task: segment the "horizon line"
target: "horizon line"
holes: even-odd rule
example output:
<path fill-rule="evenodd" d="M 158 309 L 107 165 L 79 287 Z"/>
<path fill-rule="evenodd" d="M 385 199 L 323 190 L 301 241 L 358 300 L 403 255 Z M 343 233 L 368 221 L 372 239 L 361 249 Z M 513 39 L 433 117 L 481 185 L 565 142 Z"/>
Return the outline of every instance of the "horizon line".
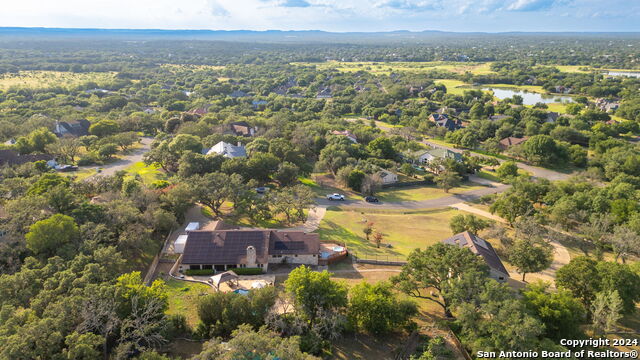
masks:
<path fill-rule="evenodd" d="M 431 32 L 440 33 L 463 34 L 510 34 L 514 33 L 529 34 L 640 34 L 640 30 L 636 31 L 571 31 L 567 30 L 561 31 L 531 31 L 513 30 L 496 32 L 480 31 L 454 31 L 430 29 L 418 30 L 408 30 L 404 29 L 371 31 L 332 31 L 316 29 L 292 29 L 288 30 L 276 29 L 257 30 L 247 29 L 205 29 L 207 28 L 191 29 L 184 28 L 176 29 L 148 28 L 114 28 L 72 27 L 23 26 L 0 26 L 0 30 L 9 29 L 34 30 L 83 30 L 106 31 L 141 31 L 194 32 L 253 32 L 257 33 L 276 32 L 318 32 L 330 34 L 369 34 L 392 33 L 407 33 L 418 34 Z"/>

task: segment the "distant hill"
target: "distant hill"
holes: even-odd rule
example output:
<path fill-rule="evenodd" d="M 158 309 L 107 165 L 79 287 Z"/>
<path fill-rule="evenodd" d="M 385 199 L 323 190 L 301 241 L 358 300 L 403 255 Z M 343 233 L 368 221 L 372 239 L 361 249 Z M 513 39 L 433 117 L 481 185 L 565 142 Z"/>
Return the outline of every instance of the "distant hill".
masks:
<path fill-rule="evenodd" d="M 534 36 L 539 37 L 583 37 L 606 38 L 623 38 L 640 39 L 640 33 L 571 32 L 553 33 L 538 32 L 470 33 L 435 31 L 431 30 L 416 32 L 402 30 L 387 32 L 329 32 L 317 30 L 295 31 L 270 30 L 264 31 L 238 30 L 172 30 L 150 29 L 102 29 L 80 28 L 40 28 L 0 27 L 0 39 L 14 38 L 41 40 L 51 38 L 90 38 L 142 40 L 165 39 L 210 40 L 255 42 L 360 42 L 378 41 L 401 42 L 417 42 L 437 38 L 512 37 Z"/>

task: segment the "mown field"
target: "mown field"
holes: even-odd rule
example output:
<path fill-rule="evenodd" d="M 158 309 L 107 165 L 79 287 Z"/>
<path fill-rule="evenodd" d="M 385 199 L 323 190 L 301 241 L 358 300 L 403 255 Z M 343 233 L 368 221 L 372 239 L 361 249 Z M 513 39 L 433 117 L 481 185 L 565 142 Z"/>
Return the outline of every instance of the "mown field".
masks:
<path fill-rule="evenodd" d="M 390 210 L 380 211 L 373 209 L 363 209 L 343 210 L 336 208 L 329 208 L 318 230 L 321 240 L 330 241 L 344 242 L 349 250 L 356 253 L 362 257 L 373 257 L 378 256 L 380 260 L 389 259 L 403 259 L 415 248 L 423 248 L 438 242 L 452 235 L 449 225 L 451 217 L 464 212 L 449 208 L 417 211 Z M 367 222 L 372 222 L 374 230 L 383 234 L 382 244 L 390 244 L 391 247 L 382 246 L 377 248 L 372 236 L 367 240 L 363 231 Z"/>
<path fill-rule="evenodd" d="M 462 74 L 469 72 L 475 75 L 479 75 L 493 73 L 490 68 L 491 63 L 472 63 L 450 62 L 437 61 L 431 62 L 351 62 L 329 61 L 328 62 L 316 63 L 303 62 L 293 63 L 294 65 L 309 66 L 315 66 L 320 70 L 331 69 L 335 69 L 342 72 L 350 72 L 365 71 L 374 74 L 384 74 L 388 75 L 392 72 L 427 72 L 436 70 L 454 72 L 452 73 Z"/>
<path fill-rule="evenodd" d="M 21 71 L 17 74 L 4 74 L 0 75 L 0 89 L 4 90 L 12 87 L 29 88 L 35 89 L 60 86 L 66 88 L 72 88 L 87 82 L 92 82 L 99 83 L 112 80 L 115 76 L 115 72 L 100 72 L 80 73 L 53 71 Z"/>

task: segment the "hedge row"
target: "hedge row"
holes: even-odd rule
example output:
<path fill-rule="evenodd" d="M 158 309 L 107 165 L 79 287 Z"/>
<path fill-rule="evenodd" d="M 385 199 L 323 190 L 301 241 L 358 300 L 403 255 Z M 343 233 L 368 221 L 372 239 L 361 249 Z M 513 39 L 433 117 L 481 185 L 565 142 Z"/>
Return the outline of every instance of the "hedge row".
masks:
<path fill-rule="evenodd" d="M 214 275 L 214 270 L 212 269 L 199 269 L 201 270 L 193 269 L 189 269 L 185 271 L 185 274 L 191 276 L 199 276 Z"/>
<path fill-rule="evenodd" d="M 232 271 L 238 275 L 258 275 L 263 273 L 263 272 L 262 268 L 236 268 L 231 270 Z"/>

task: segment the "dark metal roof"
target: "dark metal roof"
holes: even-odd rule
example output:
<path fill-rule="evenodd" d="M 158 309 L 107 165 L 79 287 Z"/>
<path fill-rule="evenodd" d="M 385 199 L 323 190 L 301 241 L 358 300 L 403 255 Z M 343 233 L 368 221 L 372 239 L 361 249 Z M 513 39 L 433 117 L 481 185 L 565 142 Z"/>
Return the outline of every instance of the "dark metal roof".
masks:
<path fill-rule="evenodd" d="M 269 248 L 269 254 L 272 255 L 307 254 L 307 255 L 319 253 L 319 235 L 312 233 L 306 233 L 299 231 L 272 231 L 270 235 Z"/>
<path fill-rule="evenodd" d="M 229 230 L 225 231 L 195 231 L 189 232 L 184 251 L 182 263 L 187 264 L 239 264 L 246 261 L 246 251 L 247 247 L 252 246 L 256 249 L 256 256 L 257 262 L 262 263 L 266 262 L 268 248 L 268 244 L 265 240 L 265 236 L 264 231 L 248 230 Z"/>
<path fill-rule="evenodd" d="M 256 259 L 258 263 L 267 263 L 268 255 L 319 254 L 319 234 L 308 234 L 300 231 L 250 230 L 219 230 L 215 231 L 189 231 L 182 259 L 182 264 L 240 264 L 246 262 L 246 247 L 253 246 L 256 250 Z"/>
<path fill-rule="evenodd" d="M 483 239 L 469 232 L 462 232 L 444 240 L 443 243 L 463 247 L 470 249 L 473 253 L 482 257 L 490 268 L 503 273 L 509 276 L 508 272 L 502 263 L 491 244 L 487 242 Z"/>

